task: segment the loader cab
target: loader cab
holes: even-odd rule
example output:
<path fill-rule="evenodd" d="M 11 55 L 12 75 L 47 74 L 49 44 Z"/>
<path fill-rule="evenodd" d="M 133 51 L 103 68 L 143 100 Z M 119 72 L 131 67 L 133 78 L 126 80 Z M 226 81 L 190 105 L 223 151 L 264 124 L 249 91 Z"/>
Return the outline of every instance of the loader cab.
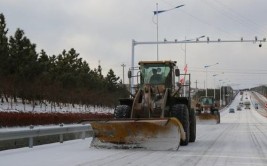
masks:
<path fill-rule="evenodd" d="M 148 84 L 153 85 L 163 85 L 167 88 L 172 88 L 172 83 L 174 80 L 174 70 L 175 63 L 171 61 L 155 61 L 147 62 L 141 61 L 140 63 L 139 61 L 140 69 L 140 79 L 141 87 Z"/>

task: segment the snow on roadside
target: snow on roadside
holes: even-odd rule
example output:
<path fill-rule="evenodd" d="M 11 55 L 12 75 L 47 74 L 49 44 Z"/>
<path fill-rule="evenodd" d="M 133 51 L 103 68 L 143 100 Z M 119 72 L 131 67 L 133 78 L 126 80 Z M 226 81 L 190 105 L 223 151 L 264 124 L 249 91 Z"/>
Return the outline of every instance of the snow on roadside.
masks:
<path fill-rule="evenodd" d="M 62 104 L 64 103 L 56 104 L 50 103 L 46 101 L 43 103 L 36 102 L 35 104 L 31 103 L 25 103 L 24 105 L 20 99 L 17 100 L 19 101 L 15 103 L 7 102 L 0 102 L 0 112 L 27 112 L 46 113 L 52 112 L 55 113 L 90 113 L 113 113 L 114 109 L 114 108 L 105 107 L 100 105 L 93 105 L 95 106 L 90 105 L 90 106 L 75 104 L 76 105 L 68 104 Z"/>

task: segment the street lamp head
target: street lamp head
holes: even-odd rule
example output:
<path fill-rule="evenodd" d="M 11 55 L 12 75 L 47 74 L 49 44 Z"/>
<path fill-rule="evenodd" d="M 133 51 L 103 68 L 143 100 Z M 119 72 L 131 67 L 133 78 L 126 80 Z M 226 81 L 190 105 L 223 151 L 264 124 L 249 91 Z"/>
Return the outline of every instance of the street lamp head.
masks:
<path fill-rule="evenodd" d="M 172 10 L 185 6 L 186 5 L 181 5 L 177 6 L 173 8 L 166 10 L 159 10 L 153 11 L 154 15 L 158 15 L 158 14 Z M 157 3 L 157 5 L 158 5 L 158 4 Z"/>
<path fill-rule="evenodd" d="M 160 10 L 156 11 L 153 11 L 154 15 L 155 15 L 168 11 L 166 10 Z"/>
<path fill-rule="evenodd" d="M 184 6 L 186 5 L 178 5 L 180 6 L 176 6 L 175 8 L 179 8 Z"/>
<path fill-rule="evenodd" d="M 216 63 L 211 65 L 205 65 L 204 68 L 206 68 L 219 64 L 219 62 Z"/>
<path fill-rule="evenodd" d="M 200 41 L 198 40 L 205 37 L 205 35 L 203 35 L 201 36 L 196 38 L 196 42 Z"/>

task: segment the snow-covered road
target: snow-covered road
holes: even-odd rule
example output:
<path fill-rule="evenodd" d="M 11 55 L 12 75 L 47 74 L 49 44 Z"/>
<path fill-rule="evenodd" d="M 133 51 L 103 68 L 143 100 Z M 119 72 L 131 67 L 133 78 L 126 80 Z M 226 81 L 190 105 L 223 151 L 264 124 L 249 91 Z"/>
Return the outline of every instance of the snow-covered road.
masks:
<path fill-rule="evenodd" d="M 180 147 L 178 151 L 155 151 L 133 150 L 105 149 L 101 149 L 89 148 L 91 139 L 69 141 L 62 144 L 57 143 L 53 144 L 38 146 L 31 148 L 24 148 L 12 150 L 0 151 L 0 165 L 3 166 L 100 166 L 104 165 L 113 166 L 136 165 L 152 166 L 173 165 L 200 166 L 221 165 L 238 166 L 242 165 L 247 166 L 255 165 L 258 166 L 267 165 L 267 119 L 256 112 L 253 107 L 249 110 L 243 109 L 234 113 L 228 113 L 227 109 L 221 114 L 221 124 L 197 124 L 197 139 L 195 143 L 191 143 L 187 146 Z M 241 96 L 237 96 L 230 107 L 236 108 Z"/>

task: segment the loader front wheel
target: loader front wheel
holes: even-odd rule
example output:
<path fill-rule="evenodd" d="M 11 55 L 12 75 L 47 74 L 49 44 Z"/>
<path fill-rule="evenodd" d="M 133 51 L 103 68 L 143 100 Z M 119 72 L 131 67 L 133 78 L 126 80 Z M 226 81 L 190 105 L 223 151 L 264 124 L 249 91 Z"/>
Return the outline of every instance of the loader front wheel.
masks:
<path fill-rule="evenodd" d="M 115 108 L 114 113 L 114 118 L 117 119 L 121 119 L 130 118 L 131 110 L 131 108 L 127 105 L 119 105 Z"/>
<path fill-rule="evenodd" d="M 187 106 L 184 104 L 176 104 L 172 106 L 171 115 L 173 117 L 175 117 L 182 123 L 183 127 L 184 130 L 186 135 L 186 139 L 185 140 L 181 140 L 180 145 L 184 146 L 187 145 L 188 145 L 189 140 L 190 136 L 189 119 L 189 114 Z"/>

